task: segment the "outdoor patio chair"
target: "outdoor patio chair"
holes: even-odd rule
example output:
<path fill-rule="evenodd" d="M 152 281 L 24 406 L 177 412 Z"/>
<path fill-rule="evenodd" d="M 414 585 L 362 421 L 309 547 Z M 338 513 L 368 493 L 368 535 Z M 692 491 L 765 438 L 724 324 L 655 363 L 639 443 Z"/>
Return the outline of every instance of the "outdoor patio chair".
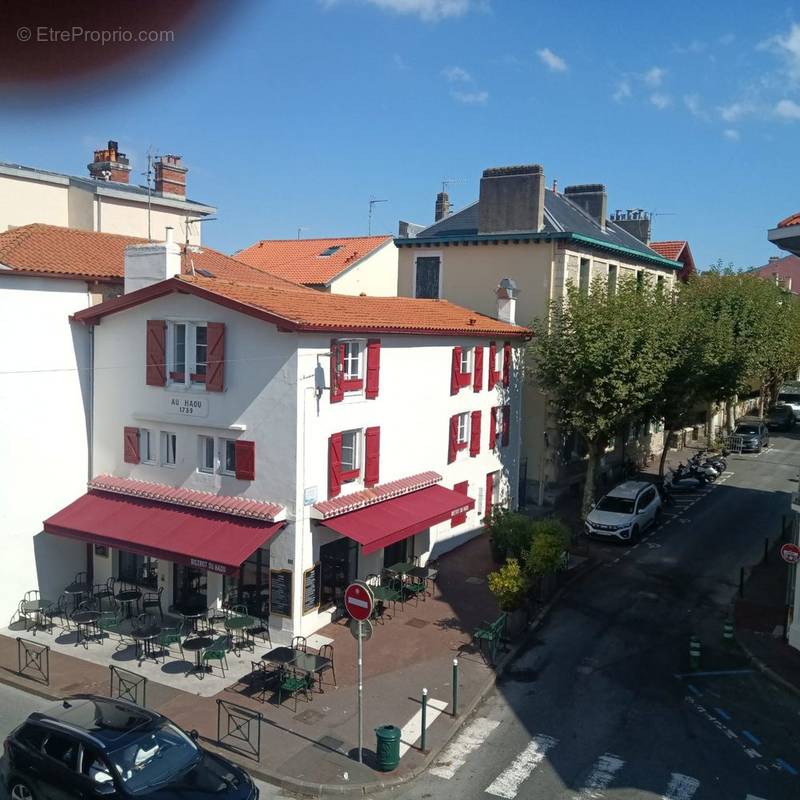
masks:
<path fill-rule="evenodd" d="M 219 662 L 219 666 L 222 672 L 222 677 L 225 678 L 225 669 L 228 668 L 226 653 L 227 653 L 228 640 L 228 636 L 220 636 L 207 648 L 202 651 L 201 660 L 203 664 L 209 666 L 207 662 L 215 660 Z"/>
<path fill-rule="evenodd" d="M 259 700 L 260 702 L 264 702 L 266 697 L 266 692 L 277 687 L 280 680 L 282 671 L 280 667 L 273 666 L 263 661 L 251 661 L 250 687 L 253 691 L 252 697 Z"/>
<path fill-rule="evenodd" d="M 56 617 L 60 620 L 60 626 L 63 631 L 72 631 L 70 616 L 70 607 L 72 603 L 71 599 L 67 594 L 62 593 L 56 602 L 42 612 L 44 617 L 48 620 L 48 626 L 52 630 L 55 626 Z"/>
<path fill-rule="evenodd" d="M 111 610 L 101 611 L 101 615 L 97 622 L 97 627 L 102 634 L 108 634 L 110 639 L 113 635 L 117 635 L 118 641 L 115 647 L 115 652 L 125 647 L 129 646 L 131 642 L 125 640 L 125 632 L 122 627 L 127 627 L 126 620 L 119 604 L 115 601 Z"/>
<path fill-rule="evenodd" d="M 401 590 L 406 597 L 413 598 L 415 602 L 415 606 L 418 605 L 420 595 L 422 595 L 424 601 L 426 598 L 426 585 L 424 581 L 416 578 L 408 577 L 401 585 Z"/>
<path fill-rule="evenodd" d="M 328 658 L 330 663 L 321 667 L 317 673 L 321 692 L 323 683 L 322 676 L 326 672 L 331 670 L 335 687 L 337 686 L 334 663 L 334 648 L 332 644 L 326 644 L 319 648 L 319 655 L 324 658 Z"/>
<path fill-rule="evenodd" d="M 300 650 L 303 652 L 307 652 L 307 641 L 306 637 L 302 636 L 295 636 L 292 640 L 291 645 L 291 649 L 296 650 Z"/>
<path fill-rule="evenodd" d="M 178 644 L 181 656 L 181 660 L 186 660 L 184 654 L 182 644 L 182 636 L 180 627 L 174 627 L 172 628 L 162 628 L 161 633 L 156 641 L 162 652 L 162 664 L 165 663 L 167 654 L 171 654 L 170 645 L 174 644 Z"/>
<path fill-rule="evenodd" d="M 311 700 L 311 690 L 312 676 L 296 669 L 290 669 L 285 671 L 278 685 L 278 704 L 280 707 L 284 694 L 294 698 L 294 712 L 297 712 L 297 695 L 302 692 L 305 696 L 307 700 Z"/>
<path fill-rule="evenodd" d="M 17 609 L 10 619 L 9 627 L 17 623 L 23 623 L 26 631 L 28 630 L 29 624 L 33 617 L 32 613 L 25 611 L 25 599 L 23 598 L 18 603 Z"/>
<path fill-rule="evenodd" d="M 228 616 L 228 612 L 226 609 L 213 607 L 208 609 L 205 618 L 205 626 L 206 630 L 216 634 L 219 632 L 219 627 L 224 628 L 224 622 Z"/>
<path fill-rule="evenodd" d="M 92 595 L 98 605 L 99 610 L 103 611 L 105 605 L 109 609 L 113 609 L 115 605 L 113 589 L 109 589 L 107 582 L 96 584 L 93 587 Z"/>
<path fill-rule="evenodd" d="M 163 621 L 164 616 L 161 599 L 164 591 L 164 586 L 158 588 L 158 592 L 147 592 L 143 594 L 141 602 L 142 611 L 147 612 L 148 608 L 158 610 L 161 620 Z"/>
<path fill-rule="evenodd" d="M 269 644 L 270 649 L 272 649 L 272 643 L 268 621 L 269 620 L 261 617 L 254 617 L 255 623 L 254 625 L 246 629 L 246 633 L 253 638 L 257 636 Z"/>

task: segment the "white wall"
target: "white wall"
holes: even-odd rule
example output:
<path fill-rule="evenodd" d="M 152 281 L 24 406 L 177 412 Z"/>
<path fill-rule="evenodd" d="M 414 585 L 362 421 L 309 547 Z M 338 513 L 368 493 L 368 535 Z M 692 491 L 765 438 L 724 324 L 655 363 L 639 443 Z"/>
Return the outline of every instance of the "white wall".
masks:
<path fill-rule="evenodd" d="M 4 557 L 0 561 L 0 622 L 6 625 L 24 592 L 38 587 L 49 599 L 55 599 L 76 572 L 85 568 L 85 545 L 41 533 L 42 521 L 85 492 L 88 450 L 87 435 L 89 335 L 84 326 L 69 322 L 68 316 L 90 304 L 85 284 L 79 281 L 0 275 L 0 342 L 4 342 L 0 362 L 0 407 L 4 415 L 0 430 L 0 533 Z"/>
<path fill-rule="evenodd" d="M 398 281 L 398 250 L 393 241 L 391 240 L 332 281 L 330 291 L 337 294 L 358 295 L 363 292 L 370 296 L 396 296 Z"/>
<path fill-rule="evenodd" d="M 0 173 L 0 233 L 14 227 L 37 222 L 62 226 L 68 226 L 68 196 L 66 180 L 62 183 L 47 183 L 10 176 Z"/>
<path fill-rule="evenodd" d="M 97 219 L 96 230 L 107 233 L 135 236 L 148 238 L 147 203 L 140 198 L 135 202 L 104 196 L 95 196 L 96 213 Z M 186 242 L 187 230 L 186 217 L 195 218 L 196 214 L 180 209 L 173 209 L 158 206 L 158 197 L 153 197 L 150 215 L 150 234 L 155 239 L 163 239 L 165 228 L 169 226 L 175 228 L 175 241 L 181 244 Z M 197 222 L 189 226 L 189 244 L 199 245 L 201 241 L 201 223 Z"/>

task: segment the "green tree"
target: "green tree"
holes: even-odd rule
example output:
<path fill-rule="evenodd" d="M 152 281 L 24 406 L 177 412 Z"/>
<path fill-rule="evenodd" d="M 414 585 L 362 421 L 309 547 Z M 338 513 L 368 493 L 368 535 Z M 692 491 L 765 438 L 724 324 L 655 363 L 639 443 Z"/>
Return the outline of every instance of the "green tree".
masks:
<path fill-rule="evenodd" d="M 532 577 L 541 577 L 547 575 L 553 575 L 563 567 L 565 554 L 569 543 L 569 530 L 560 520 L 553 518 L 534 522 L 533 527 L 534 534 L 525 561 L 526 572 Z"/>

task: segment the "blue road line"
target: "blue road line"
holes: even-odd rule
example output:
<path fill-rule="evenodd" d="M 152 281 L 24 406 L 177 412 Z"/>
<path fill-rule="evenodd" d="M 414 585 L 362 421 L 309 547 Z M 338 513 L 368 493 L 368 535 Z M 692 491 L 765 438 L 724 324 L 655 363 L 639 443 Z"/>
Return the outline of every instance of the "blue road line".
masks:
<path fill-rule="evenodd" d="M 699 672 L 681 673 L 675 674 L 675 678 L 696 677 L 730 676 L 739 675 L 751 674 L 755 671 L 752 669 L 740 669 L 738 670 L 729 670 L 713 671 Z"/>
<path fill-rule="evenodd" d="M 687 688 L 694 694 L 701 697 L 702 693 L 697 687 L 692 684 L 687 684 Z"/>
<path fill-rule="evenodd" d="M 758 746 L 762 743 L 758 738 L 748 731 L 746 730 L 742 730 L 742 735 L 749 740 L 754 744 Z"/>
<path fill-rule="evenodd" d="M 787 771 L 794 776 L 798 776 L 798 770 L 797 770 L 782 759 L 778 758 L 775 763 L 779 765 L 783 769 Z"/>
<path fill-rule="evenodd" d="M 716 707 L 714 709 L 717 714 L 721 717 L 726 720 L 730 720 L 731 716 L 726 712 L 720 708 Z"/>

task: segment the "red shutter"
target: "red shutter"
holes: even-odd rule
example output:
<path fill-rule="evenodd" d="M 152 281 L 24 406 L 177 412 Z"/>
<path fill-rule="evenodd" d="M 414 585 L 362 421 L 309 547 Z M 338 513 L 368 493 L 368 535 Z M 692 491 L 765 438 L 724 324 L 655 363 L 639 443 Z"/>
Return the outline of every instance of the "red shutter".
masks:
<path fill-rule="evenodd" d="M 225 339 L 225 323 L 208 322 L 207 327 L 207 367 L 205 381 L 207 391 L 223 392 L 224 388 Z"/>
<path fill-rule="evenodd" d="M 510 381 L 511 363 L 511 346 L 510 342 L 505 342 L 503 346 L 503 386 L 509 386 Z"/>
<path fill-rule="evenodd" d="M 475 457 L 480 451 L 481 421 L 481 410 L 471 412 L 470 452 L 470 456 Z"/>
<path fill-rule="evenodd" d="M 460 524 L 466 522 L 467 516 L 467 512 L 462 512 L 451 517 L 451 527 L 455 527 Z M 466 495 L 468 494 L 468 481 L 464 481 L 454 485 L 453 491 Z"/>
<path fill-rule="evenodd" d="M 333 403 L 342 401 L 344 393 L 342 381 L 344 362 L 344 345 L 333 339 L 330 348 L 330 402 Z"/>
<path fill-rule="evenodd" d="M 139 429 L 135 427 L 124 427 L 124 462 L 129 463 L 136 464 L 140 463 Z"/>
<path fill-rule="evenodd" d="M 510 426 L 510 405 L 506 405 L 502 407 L 502 446 L 506 446 L 509 444 Z"/>
<path fill-rule="evenodd" d="M 461 371 L 460 373 L 461 357 L 462 351 L 460 347 L 454 347 L 452 354 L 451 377 L 451 387 L 450 391 L 451 395 L 458 394 L 461 386 Z"/>
<path fill-rule="evenodd" d="M 490 418 L 489 441 L 489 449 L 491 450 L 495 448 L 496 444 L 497 416 L 498 407 L 491 407 Z"/>
<path fill-rule="evenodd" d="M 367 399 L 373 399 L 377 397 L 379 392 L 380 351 L 380 339 L 369 339 L 367 346 L 367 361 L 366 384 L 365 394 Z"/>
<path fill-rule="evenodd" d="M 496 342 L 491 342 L 489 346 L 488 384 L 488 389 L 492 390 L 496 384 L 498 378 L 496 370 Z"/>
<path fill-rule="evenodd" d="M 146 384 L 152 386 L 165 386 L 166 382 L 166 323 L 162 320 L 148 320 L 146 324 Z"/>
<path fill-rule="evenodd" d="M 380 438 L 380 427 L 371 427 L 366 429 L 365 434 L 365 464 L 364 483 L 365 487 L 371 487 L 379 483 Z"/>
<path fill-rule="evenodd" d="M 340 494 L 341 488 L 341 465 L 342 443 L 342 433 L 337 433 L 330 436 L 329 440 L 328 469 L 328 497 L 331 498 Z"/>
<path fill-rule="evenodd" d="M 484 521 L 487 521 L 491 514 L 493 502 L 492 501 L 494 490 L 494 473 L 488 473 L 486 476 L 485 499 Z"/>
<path fill-rule="evenodd" d="M 235 458 L 235 477 L 244 480 L 255 480 L 255 441 L 238 440 L 234 442 Z"/>
<path fill-rule="evenodd" d="M 458 423 L 458 415 L 453 415 L 450 419 L 449 431 L 448 454 L 448 463 L 451 463 L 455 461 L 457 449 Z"/>
<path fill-rule="evenodd" d="M 473 389 L 475 393 L 481 391 L 483 383 L 483 346 L 477 346 L 474 348 L 473 383 Z"/>

